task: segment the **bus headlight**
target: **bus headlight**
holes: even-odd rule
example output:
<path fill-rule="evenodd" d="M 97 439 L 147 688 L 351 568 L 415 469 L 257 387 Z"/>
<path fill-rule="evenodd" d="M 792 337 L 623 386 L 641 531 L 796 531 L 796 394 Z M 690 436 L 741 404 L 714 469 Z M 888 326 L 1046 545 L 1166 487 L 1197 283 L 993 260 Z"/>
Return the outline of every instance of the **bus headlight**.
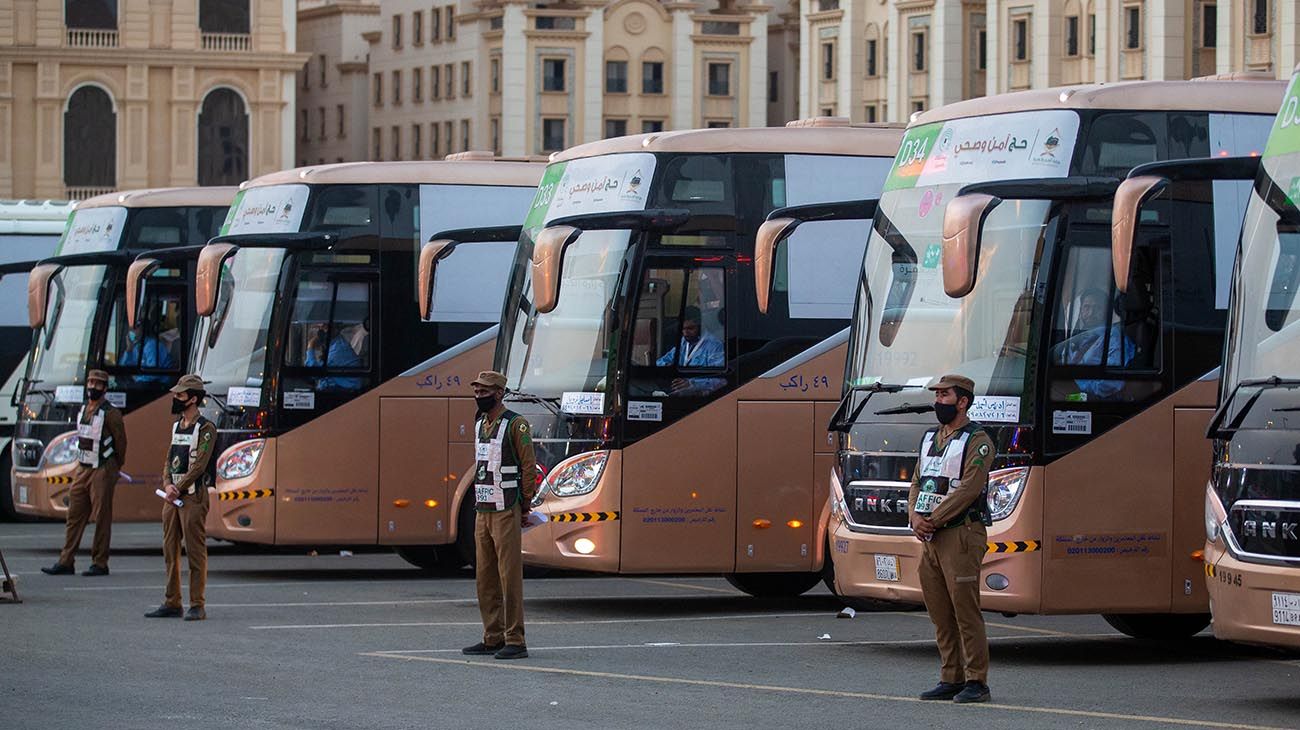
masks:
<path fill-rule="evenodd" d="M 1216 516 L 1213 502 L 1211 496 L 1207 494 L 1205 503 L 1204 522 L 1207 542 L 1212 544 L 1217 542 L 1220 534 L 1221 526 Z"/>
<path fill-rule="evenodd" d="M 555 466 L 547 477 L 541 491 L 551 493 L 559 497 L 573 497 L 590 493 L 595 489 L 608 459 L 608 452 L 601 451 L 581 454 L 566 460 Z"/>
<path fill-rule="evenodd" d="M 219 458 L 217 466 L 217 473 L 220 478 L 228 480 L 245 478 L 253 474 L 265 445 L 265 440 L 258 439 L 240 443 L 230 448 Z"/>
<path fill-rule="evenodd" d="M 45 454 L 45 464 L 51 466 L 62 466 L 77 460 L 80 450 L 78 446 L 78 435 L 75 430 L 56 437 L 47 448 Z"/>
<path fill-rule="evenodd" d="M 1030 471 L 1030 467 L 1017 467 L 997 470 L 990 473 L 987 490 L 987 504 L 992 520 L 998 521 L 1009 517 L 1015 509 L 1023 493 Z"/>

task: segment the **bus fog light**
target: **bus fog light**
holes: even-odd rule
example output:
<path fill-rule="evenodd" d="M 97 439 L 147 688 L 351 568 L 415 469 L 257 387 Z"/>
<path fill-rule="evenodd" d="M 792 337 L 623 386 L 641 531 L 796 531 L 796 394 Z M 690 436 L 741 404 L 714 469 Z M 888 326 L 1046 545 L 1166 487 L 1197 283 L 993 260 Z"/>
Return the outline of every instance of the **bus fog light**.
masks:
<path fill-rule="evenodd" d="M 1009 580 L 1005 575 L 998 573 L 990 573 L 986 579 L 986 584 L 990 589 L 998 591 L 1006 590 L 1009 586 Z"/>
<path fill-rule="evenodd" d="M 239 515 L 236 520 L 239 526 L 247 528 L 251 525 L 251 518 L 247 515 Z"/>
<path fill-rule="evenodd" d="M 608 458 L 608 452 L 600 451 L 581 454 L 566 460 L 553 468 L 543 484 L 541 492 L 550 492 L 558 497 L 570 497 L 588 494 L 596 488 Z"/>
<path fill-rule="evenodd" d="M 1005 519 L 1013 513 L 1023 493 L 1030 471 L 1029 467 L 1017 467 L 997 470 L 990 473 L 987 490 L 987 504 L 992 520 L 996 521 Z"/>
<path fill-rule="evenodd" d="M 595 551 L 595 545 L 593 541 L 585 537 L 577 539 L 574 543 L 574 547 L 577 552 L 584 555 L 588 555 Z"/>

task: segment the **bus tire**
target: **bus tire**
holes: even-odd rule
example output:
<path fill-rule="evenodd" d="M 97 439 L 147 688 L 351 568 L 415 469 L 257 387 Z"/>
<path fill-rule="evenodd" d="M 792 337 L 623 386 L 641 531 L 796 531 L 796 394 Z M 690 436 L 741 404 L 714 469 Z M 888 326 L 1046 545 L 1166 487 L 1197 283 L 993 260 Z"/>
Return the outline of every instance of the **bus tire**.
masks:
<path fill-rule="evenodd" d="M 454 571 L 461 567 L 458 554 L 454 546 L 394 546 L 395 552 L 407 562 L 428 573 L 442 573 Z"/>
<path fill-rule="evenodd" d="M 462 501 L 457 517 L 458 530 L 456 540 L 454 544 L 454 553 L 458 556 L 462 566 L 467 566 L 472 570 L 476 564 L 476 547 L 475 536 L 476 514 L 474 507 L 472 492 L 466 494 Z"/>
<path fill-rule="evenodd" d="M 1168 640 L 1190 638 L 1206 628 L 1210 623 L 1211 617 L 1207 612 L 1203 614 L 1103 614 L 1103 618 L 1114 628 L 1128 636 L 1139 639 Z"/>
<path fill-rule="evenodd" d="M 14 507 L 13 487 L 11 479 L 11 451 L 6 447 L 0 458 L 0 471 L 1 469 L 0 480 L 3 486 L 0 490 L 0 517 L 8 521 L 21 522 L 34 522 L 36 518 L 18 512 Z"/>
<path fill-rule="evenodd" d="M 823 580 L 822 572 L 809 572 L 807 573 L 732 573 L 724 576 L 728 583 L 737 589 L 756 598 L 786 598 L 799 596 L 811 589 L 819 582 Z"/>

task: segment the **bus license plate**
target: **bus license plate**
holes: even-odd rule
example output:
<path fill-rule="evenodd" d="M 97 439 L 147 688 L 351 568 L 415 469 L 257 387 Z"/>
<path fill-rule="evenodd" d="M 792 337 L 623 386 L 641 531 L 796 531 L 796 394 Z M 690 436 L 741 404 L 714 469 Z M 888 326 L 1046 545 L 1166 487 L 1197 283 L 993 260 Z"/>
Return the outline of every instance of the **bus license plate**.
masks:
<path fill-rule="evenodd" d="M 880 581 L 899 582 L 898 561 L 897 556 L 893 555 L 875 555 L 875 567 L 876 579 Z"/>
<path fill-rule="evenodd" d="M 1272 619 L 1274 624 L 1283 625 L 1300 626 L 1300 594 L 1282 593 L 1274 592 L 1272 596 Z"/>
<path fill-rule="evenodd" d="M 18 502 L 24 504 L 29 504 L 28 491 L 28 487 L 24 486 L 19 486 L 18 493 Z"/>

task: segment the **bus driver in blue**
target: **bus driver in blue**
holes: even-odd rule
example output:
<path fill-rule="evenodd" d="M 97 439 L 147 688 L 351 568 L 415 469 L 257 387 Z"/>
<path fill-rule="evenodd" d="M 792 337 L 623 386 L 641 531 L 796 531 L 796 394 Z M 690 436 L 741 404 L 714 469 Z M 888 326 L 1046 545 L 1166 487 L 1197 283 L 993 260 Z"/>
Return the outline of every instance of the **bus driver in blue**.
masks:
<path fill-rule="evenodd" d="M 725 348 L 723 342 L 711 333 L 703 330 L 701 326 L 701 311 L 696 307 L 686 307 L 682 316 L 681 335 L 678 345 L 670 349 L 656 361 L 656 365 L 663 367 L 676 366 L 680 368 L 722 368 L 725 364 Z M 675 378 L 670 386 L 674 395 L 705 395 L 720 386 L 725 380 L 713 378 Z"/>
<path fill-rule="evenodd" d="M 1112 323 L 1107 328 L 1107 296 L 1101 289 L 1091 288 L 1083 292 L 1079 299 L 1079 311 L 1075 334 L 1054 346 L 1052 354 L 1055 364 L 1097 366 L 1103 364 L 1103 350 L 1105 350 L 1105 365 L 1113 367 L 1123 367 L 1131 365 L 1136 355 L 1136 344 L 1126 335 L 1119 323 Z M 1077 381 L 1078 387 L 1090 399 L 1105 400 L 1117 398 L 1125 383 L 1121 380 L 1082 379 Z"/>

